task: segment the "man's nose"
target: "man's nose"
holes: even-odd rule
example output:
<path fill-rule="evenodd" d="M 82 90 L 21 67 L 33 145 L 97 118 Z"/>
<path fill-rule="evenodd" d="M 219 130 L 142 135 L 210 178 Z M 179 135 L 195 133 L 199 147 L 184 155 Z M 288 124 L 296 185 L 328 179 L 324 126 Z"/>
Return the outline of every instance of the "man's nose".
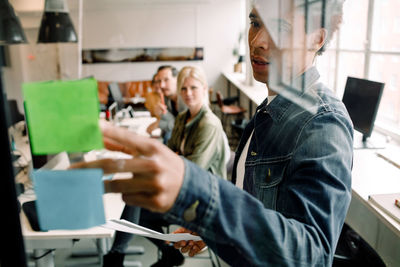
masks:
<path fill-rule="evenodd" d="M 250 45 L 254 48 L 261 48 L 265 50 L 267 50 L 271 47 L 270 42 L 271 42 L 270 37 L 266 29 L 264 28 L 257 31 L 257 32 L 252 39 L 251 38 Z"/>
<path fill-rule="evenodd" d="M 160 84 L 160 86 L 163 90 L 166 86 L 166 85 L 165 81 L 161 81 Z"/>

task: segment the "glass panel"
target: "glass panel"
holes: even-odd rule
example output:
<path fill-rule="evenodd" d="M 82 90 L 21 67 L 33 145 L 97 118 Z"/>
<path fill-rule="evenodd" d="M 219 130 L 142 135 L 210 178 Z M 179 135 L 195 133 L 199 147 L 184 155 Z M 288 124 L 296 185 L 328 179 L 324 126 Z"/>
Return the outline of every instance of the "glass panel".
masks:
<path fill-rule="evenodd" d="M 369 79 L 385 83 L 385 86 L 379 110 L 377 117 L 377 121 L 380 121 L 386 123 L 391 125 L 389 126 L 400 128 L 400 73 L 398 69 L 400 61 L 400 56 L 388 55 L 375 55 L 371 55 L 370 72 Z"/>
<path fill-rule="evenodd" d="M 340 52 L 339 56 L 338 77 L 336 94 L 340 99 L 342 98 L 347 79 L 348 76 L 359 78 L 363 78 L 364 72 L 364 54 L 360 52 L 361 53 L 355 52 Z"/>
<path fill-rule="evenodd" d="M 321 50 L 323 37 L 331 38 L 338 28 L 342 13 L 342 1 L 327 1 L 317 0 L 313 1 L 303 0 L 284 0 L 264 1 L 258 0 L 255 4 L 255 12 L 250 16 L 251 22 L 249 33 L 250 51 L 253 56 L 253 70 L 257 81 L 268 81 L 269 88 L 299 105 L 317 102 L 316 98 L 306 90 L 313 78 L 312 72 L 304 72 L 312 66 L 315 55 Z M 268 53 L 263 52 L 268 48 Z M 322 27 L 327 31 L 321 31 Z"/>
<path fill-rule="evenodd" d="M 399 11 L 400 7 L 400 0 L 375 0 L 373 28 L 371 49 L 375 51 L 395 51 L 400 52 L 400 15 Z"/>
<path fill-rule="evenodd" d="M 366 37 L 367 27 L 368 5 L 369 0 L 354 0 L 350 1 L 344 1 L 344 15 L 341 29 L 340 30 L 340 49 L 349 49 L 364 50 L 365 48 Z M 353 12 L 356 10 L 358 12 Z"/>
<path fill-rule="evenodd" d="M 326 50 L 322 56 L 317 58 L 316 61 L 316 65 L 318 69 L 321 76 L 321 82 L 322 82 L 330 88 L 334 90 L 336 89 L 335 86 L 335 78 L 336 80 L 335 74 L 337 62 L 336 61 L 336 51 L 332 50 Z"/>

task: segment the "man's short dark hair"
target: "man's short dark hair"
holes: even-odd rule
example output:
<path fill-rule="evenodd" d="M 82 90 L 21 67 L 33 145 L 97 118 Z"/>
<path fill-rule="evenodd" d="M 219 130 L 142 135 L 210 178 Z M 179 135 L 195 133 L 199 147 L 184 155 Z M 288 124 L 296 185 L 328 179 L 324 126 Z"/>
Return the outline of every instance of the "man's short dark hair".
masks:
<path fill-rule="evenodd" d="M 177 77 L 178 73 L 178 70 L 174 67 L 170 65 L 163 65 L 158 68 L 157 73 L 158 73 L 164 69 L 170 69 L 172 73 L 173 78 L 174 77 Z"/>
<path fill-rule="evenodd" d="M 321 10 L 320 14 L 317 15 L 320 16 L 320 21 L 319 25 L 315 25 L 313 27 L 306 29 L 307 33 L 311 32 L 318 27 L 323 28 L 327 30 L 327 34 L 325 42 L 323 46 L 317 51 L 317 55 L 321 55 L 325 51 L 326 47 L 334 34 L 339 28 L 343 18 L 343 5 L 345 0 L 319 0 L 314 2 L 310 4 L 308 9 L 311 11 L 315 5 L 319 4 L 321 6 L 315 10 Z M 313 19 L 311 16 L 309 19 Z"/>
<path fill-rule="evenodd" d="M 155 73 L 152 77 L 152 79 L 151 84 L 154 85 L 156 81 L 155 82 L 156 75 Z"/>

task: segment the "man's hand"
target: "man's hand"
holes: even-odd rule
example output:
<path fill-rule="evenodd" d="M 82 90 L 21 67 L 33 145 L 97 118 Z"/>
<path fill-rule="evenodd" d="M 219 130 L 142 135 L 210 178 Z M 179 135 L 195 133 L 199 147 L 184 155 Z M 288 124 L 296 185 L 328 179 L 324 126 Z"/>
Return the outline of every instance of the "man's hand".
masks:
<path fill-rule="evenodd" d="M 112 126 L 110 123 L 104 122 L 101 126 L 105 145 L 107 149 L 129 153 L 135 157 L 131 159 L 105 159 L 89 162 L 83 162 L 72 165 L 71 168 L 102 168 L 105 173 L 130 172 L 134 175 L 132 179 L 118 179 L 105 181 L 105 186 L 106 192 L 111 192 L 122 193 L 123 200 L 129 205 L 138 206 L 157 212 L 165 212 L 172 208 L 177 197 L 183 182 L 184 172 L 184 164 L 183 160 L 168 148 L 156 140 L 134 134 L 125 129 Z"/>
<path fill-rule="evenodd" d="M 154 122 L 149 125 L 146 130 L 149 135 L 151 136 L 153 131 L 158 128 L 159 128 L 159 120 L 158 120 Z"/>
<path fill-rule="evenodd" d="M 162 103 L 157 103 L 159 104 L 155 105 L 154 110 L 155 115 L 156 113 L 156 117 L 161 117 L 162 115 L 167 113 L 167 107 L 166 105 Z"/>
<path fill-rule="evenodd" d="M 190 257 L 192 257 L 201 252 L 206 246 L 206 244 L 202 241 L 195 241 L 189 240 L 191 241 L 182 241 L 176 242 L 175 241 L 174 246 L 176 249 L 180 249 L 182 253 L 186 253 L 187 252 Z M 188 233 L 194 235 L 198 235 L 198 234 L 182 227 L 180 228 L 179 228 L 175 231 L 172 233 Z"/>

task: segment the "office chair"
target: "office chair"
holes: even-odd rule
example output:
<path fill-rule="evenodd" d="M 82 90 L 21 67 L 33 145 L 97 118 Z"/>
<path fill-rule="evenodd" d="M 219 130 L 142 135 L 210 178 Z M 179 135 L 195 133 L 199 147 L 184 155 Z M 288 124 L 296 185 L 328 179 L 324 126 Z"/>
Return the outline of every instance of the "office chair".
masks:
<path fill-rule="evenodd" d="M 338 243 L 335 253 L 333 262 L 332 267 L 385 267 L 386 265 L 374 249 L 364 240 L 352 229 L 346 224 L 344 224 Z"/>
<path fill-rule="evenodd" d="M 10 116 L 9 121 L 10 126 L 11 126 L 25 119 L 24 115 L 21 113 L 20 112 L 18 108 L 17 101 L 14 99 L 10 99 L 9 101 L 8 99 L 9 112 Z"/>
<path fill-rule="evenodd" d="M 226 97 L 222 99 L 222 101 L 224 105 L 230 105 L 234 104 L 234 103 L 239 101 L 239 97 L 237 96 L 233 96 L 231 97 Z M 209 100 L 211 105 L 217 105 L 218 103 L 217 99 L 215 100 L 214 101 L 212 95 L 213 97 L 214 90 L 211 86 L 209 89 Z M 221 97 L 222 98 L 222 94 Z"/>
<path fill-rule="evenodd" d="M 224 99 L 221 93 L 222 92 L 217 91 L 216 94 L 218 107 L 219 107 L 221 112 L 223 116 L 223 123 L 225 119 L 226 120 L 228 116 L 232 116 L 243 115 L 246 111 L 247 110 L 239 106 L 231 104 L 224 104 L 226 103 L 226 99 L 224 103 Z"/>
<path fill-rule="evenodd" d="M 235 121 L 239 119 L 243 119 L 246 109 L 237 105 L 233 105 L 233 102 L 229 104 L 224 104 L 228 102 L 226 101 L 224 102 L 224 99 L 221 93 L 222 92 L 217 91 L 216 94 L 217 99 L 217 103 L 221 113 L 221 120 L 223 127 L 225 131 L 228 135 L 228 138 L 232 146 L 235 146 L 235 136 L 233 136 L 232 125 L 231 123 L 228 123 L 230 117 L 234 117 Z M 237 101 L 240 100 L 236 97 L 234 100 L 229 98 L 229 102 L 231 101 Z"/>
<path fill-rule="evenodd" d="M 243 133 L 245 128 L 249 122 L 250 121 L 244 118 L 240 118 L 231 121 L 232 137 L 232 139 L 239 141 Z"/>

